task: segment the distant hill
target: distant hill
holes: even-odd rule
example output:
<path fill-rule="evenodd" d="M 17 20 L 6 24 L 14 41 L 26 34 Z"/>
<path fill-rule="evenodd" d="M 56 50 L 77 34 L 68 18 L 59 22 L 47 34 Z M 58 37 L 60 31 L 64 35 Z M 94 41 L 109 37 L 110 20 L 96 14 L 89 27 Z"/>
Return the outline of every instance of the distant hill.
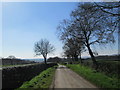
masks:
<path fill-rule="evenodd" d="M 21 60 L 26 60 L 38 62 L 43 62 L 45 60 L 41 58 L 37 58 L 35 59 L 23 59 Z"/>

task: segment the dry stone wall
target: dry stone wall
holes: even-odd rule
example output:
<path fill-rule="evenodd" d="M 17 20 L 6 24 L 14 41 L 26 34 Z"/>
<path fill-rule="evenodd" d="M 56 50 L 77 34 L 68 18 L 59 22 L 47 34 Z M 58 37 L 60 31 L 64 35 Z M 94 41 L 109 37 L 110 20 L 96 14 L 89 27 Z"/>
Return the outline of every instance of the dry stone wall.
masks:
<path fill-rule="evenodd" d="M 41 64 L 37 64 L 26 66 L 13 67 L 9 68 L 11 67 L 7 68 L 3 68 L 2 71 L 2 89 L 10 88 L 14 89 L 19 87 L 24 83 L 22 82 L 29 81 L 30 80 L 44 70 L 57 64 L 55 63 L 50 63 L 46 65 L 42 63 Z"/>

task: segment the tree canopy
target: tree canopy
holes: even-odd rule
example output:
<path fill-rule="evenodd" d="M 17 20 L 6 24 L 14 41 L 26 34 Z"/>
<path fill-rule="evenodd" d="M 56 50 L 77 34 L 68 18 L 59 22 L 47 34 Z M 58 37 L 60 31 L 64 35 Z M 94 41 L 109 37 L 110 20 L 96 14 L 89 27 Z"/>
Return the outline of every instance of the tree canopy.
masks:
<path fill-rule="evenodd" d="M 59 34 L 60 40 L 61 40 L 65 43 L 67 41 L 72 38 L 82 39 L 82 41 L 88 50 L 91 57 L 93 61 L 94 66 L 97 66 L 97 62 L 94 56 L 94 54 L 92 50 L 91 45 L 98 44 L 102 44 L 115 43 L 115 39 L 113 34 L 116 29 L 116 28 L 118 25 L 118 23 L 116 23 L 116 17 L 109 17 L 109 14 L 102 11 L 100 7 L 94 3 L 79 3 L 77 8 L 72 11 L 70 15 L 72 17 L 69 19 L 65 19 L 59 24 L 57 30 L 58 28 Z"/>
<path fill-rule="evenodd" d="M 47 60 L 47 55 L 55 50 L 54 46 L 50 44 L 50 42 L 49 41 L 45 39 L 41 39 L 40 41 L 36 42 L 34 47 L 34 51 L 36 55 L 42 55 L 44 57 L 45 63 L 46 64 L 47 63 L 46 58 Z"/>

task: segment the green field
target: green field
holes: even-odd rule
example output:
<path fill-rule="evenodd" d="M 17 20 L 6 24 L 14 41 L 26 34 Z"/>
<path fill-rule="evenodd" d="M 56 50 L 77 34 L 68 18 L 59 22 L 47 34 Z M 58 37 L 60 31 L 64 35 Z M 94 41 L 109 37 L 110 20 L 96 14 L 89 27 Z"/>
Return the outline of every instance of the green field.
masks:
<path fill-rule="evenodd" d="M 49 68 L 46 70 L 42 72 L 37 76 L 32 79 L 31 80 L 24 83 L 23 84 L 22 86 L 17 89 L 17 90 L 27 88 L 27 89 L 31 89 L 32 90 L 32 89 L 45 88 L 49 88 L 52 82 L 52 81 L 55 71 L 56 66 Z"/>
<path fill-rule="evenodd" d="M 66 66 L 74 71 L 83 77 L 91 82 L 97 86 L 101 88 L 114 88 L 112 89 L 116 88 L 120 88 L 119 85 L 120 87 L 120 80 L 117 79 L 119 78 L 112 77 L 112 78 L 100 72 L 97 72 L 89 67 L 80 65 L 81 64 L 75 64 L 71 65 L 66 65 Z"/>

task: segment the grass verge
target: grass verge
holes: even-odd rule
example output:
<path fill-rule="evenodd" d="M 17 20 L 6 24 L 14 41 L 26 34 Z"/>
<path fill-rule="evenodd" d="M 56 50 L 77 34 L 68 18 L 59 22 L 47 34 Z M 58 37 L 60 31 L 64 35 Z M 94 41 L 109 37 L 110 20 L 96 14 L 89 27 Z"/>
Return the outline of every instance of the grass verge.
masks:
<path fill-rule="evenodd" d="M 97 72 L 94 70 L 86 66 L 83 66 L 79 64 L 75 64 L 73 65 L 66 65 L 66 66 L 74 71 L 86 79 L 90 81 L 97 86 L 101 88 L 111 88 L 115 89 L 116 88 L 120 88 L 120 80 L 116 79 L 118 78 L 113 78 L 109 77 L 106 75 L 102 73 L 98 72 Z"/>
<path fill-rule="evenodd" d="M 20 90 L 26 88 L 31 90 L 35 88 L 35 89 L 42 88 L 49 88 L 52 82 L 53 77 L 55 72 L 55 68 L 58 66 L 54 66 L 54 67 L 49 68 L 46 70 L 42 72 L 37 76 L 32 79 L 33 80 L 27 81 L 25 83 L 24 82 L 22 86 L 15 90 L 19 90 L 20 88 Z"/>

